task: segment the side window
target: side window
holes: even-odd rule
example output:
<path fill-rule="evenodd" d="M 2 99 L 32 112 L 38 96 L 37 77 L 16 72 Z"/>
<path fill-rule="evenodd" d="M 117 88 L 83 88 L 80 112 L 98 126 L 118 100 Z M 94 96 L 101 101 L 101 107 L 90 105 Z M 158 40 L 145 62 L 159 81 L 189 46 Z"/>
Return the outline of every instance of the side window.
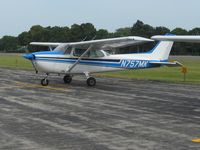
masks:
<path fill-rule="evenodd" d="M 79 57 L 87 50 L 83 49 L 75 48 L 73 52 L 73 56 L 78 57 Z M 87 55 L 86 53 L 84 57 L 88 57 L 88 53 Z"/>
<path fill-rule="evenodd" d="M 66 56 L 67 55 L 70 55 L 72 50 L 72 47 L 68 47 L 65 51 Z"/>
<path fill-rule="evenodd" d="M 90 58 L 94 58 L 97 57 L 95 51 L 93 50 L 89 52 L 89 56 Z"/>
<path fill-rule="evenodd" d="M 99 51 L 96 51 L 97 58 L 98 57 L 104 57 L 104 56 L 103 52 L 98 50 Z"/>
<path fill-rule="evenodd" d="M 90 54 L 89 57 L 93 58 L 104 57 L 104 55 L 102 51 L 98 50 L 92 50 L 91 52 L 90 50 Z"/>
<path fill-rule="evenodd" d="M 103 57 L 105 56 L 103 52 L 100 50 L 93 50 L 89 51 L 88 53 L 86 53 L 84 57 L 96 58 Z M 87 50 L 85 49 L 75 48 L 73 51 L 73 56 L 78 57 L 79 57 Z"/>

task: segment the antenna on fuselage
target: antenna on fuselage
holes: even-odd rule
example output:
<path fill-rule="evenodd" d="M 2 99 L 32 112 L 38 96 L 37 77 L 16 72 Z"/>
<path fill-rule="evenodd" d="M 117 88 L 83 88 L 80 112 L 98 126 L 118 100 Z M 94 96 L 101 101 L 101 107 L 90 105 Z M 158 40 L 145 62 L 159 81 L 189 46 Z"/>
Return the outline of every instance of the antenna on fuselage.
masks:
<path fill-rule="evenodd" d="M 86 37 L 81 41 L 85 41 L 87 39 L 87 35 Z"/>
<path fill-rule="evenodd" d="M 96 35 L 91 39 L 94 40 L 96 39 Z"/>
<path fill-rule="evenodd" d="M 86 41 L 87 37 L 86 35 L 86 37 L 81 41 Z M 96 39 L 96 35 L 91 39 L 92 40 Z"/>

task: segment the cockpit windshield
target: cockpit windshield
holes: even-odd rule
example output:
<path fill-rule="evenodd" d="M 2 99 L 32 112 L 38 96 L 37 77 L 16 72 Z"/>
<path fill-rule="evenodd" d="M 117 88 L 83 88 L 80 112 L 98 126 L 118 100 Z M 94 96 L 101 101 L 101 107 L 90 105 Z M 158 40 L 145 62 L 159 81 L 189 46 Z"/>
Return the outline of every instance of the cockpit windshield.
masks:
<path fill-rule="evenodd" d="M 60 45 L 53 50 L 56 51 L 64 51 L 64 54 L 69 55 L 71 54 L 72 49 L 73 48 L 66 44 L 62 44 Z"/>
<path fill-rule="evenodd" d="M 68 45 L 66 44 L 61 44 L 54 49 L 56 51 L 65 51 L 68 47 Z"/>

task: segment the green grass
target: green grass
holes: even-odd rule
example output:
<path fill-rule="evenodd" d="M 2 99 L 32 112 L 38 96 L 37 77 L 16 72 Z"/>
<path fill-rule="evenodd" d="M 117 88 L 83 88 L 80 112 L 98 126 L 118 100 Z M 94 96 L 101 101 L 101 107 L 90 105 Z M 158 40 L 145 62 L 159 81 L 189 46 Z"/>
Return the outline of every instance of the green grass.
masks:
<path fill-rule="evenodd" d="M 32 65 L 31 62 L 23 58 L 22 55 L 18 54 L 0 54 L 0 67 L 5 68 L 20 69 L 25 69 L 30 70 L 32 69 Z"/>
<path fill-rule="evenodd" d="M 149 69 L 137 70 L 127 70 L 116 72 L 112 72 L 100 73 L 96 74 L 102 76 L 116 77 L 133 79 L 144 80 L 154 80 L 168 82 L 172 82 L 179 83 L 183 82 L 183 75 L 181 72 L 181 68 L 177 67 L 162 67 L 160 68 Z M 184 64 L 188 69 L 188 73 L 186 75 L 186 83 L 200 84 L 200 58 L 186 57 L 176 57 L 178 58 L 174 58 L 174 60 L 177 60 Z M 5 68 L 20 69 L 33 70 L 32 65 L 29 61 L 25 59 L 19 54 L 0 54 L 0 67 Z"/>
<path fill-rule="evenodd" d="M 98 74 L 99 75 L 107 76 L 112 77 L 116 77 L 133 79 L 144 80 L 152 80 L 168 82 L 180 83 L 184 81 L 184 76 L 182 72 L 182 68 L 178 67 L 162 67 L 160 68 L 147 69 L 137 70 L 127 70 L 116 72 L 110 72 Z M 178 57 L 178 60 L 182 63 L 187 67 L 188 72 L 186 75 L 186 83 L 200 84 L 200 59 L 197 60 L 197 59 L 194 60 L 190 58 L 184 58 Z"/>

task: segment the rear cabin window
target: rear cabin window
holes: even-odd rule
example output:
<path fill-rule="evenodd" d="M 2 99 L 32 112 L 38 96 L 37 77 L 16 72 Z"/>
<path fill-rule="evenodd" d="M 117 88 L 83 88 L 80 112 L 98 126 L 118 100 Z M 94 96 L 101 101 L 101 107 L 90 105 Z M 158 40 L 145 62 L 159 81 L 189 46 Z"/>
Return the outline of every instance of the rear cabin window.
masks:
<path fill-rule="evenodd" d="M 104 53 L 102 51 L 98 50 L 93 50 L 89 51 L 88 53 L 86 53 L 84 57 L 93 58 L 95 58 L 104 57 Z M 86 50 L 87 49 L 82 49 L 76 48 L 73 53 L 73 56 L 78 57 L 80 57 Z"/>
<path fill-rule="evenodd" d="M 73 50 L 73 55 L 76 57 L 80 57 L 86 50 L 87 49 L 83 49 L 75 48 L 74 52 Z M 86 53 L 84 57 L 88 57 L 89 56 L 88 53 L 87 54 Z"/>

